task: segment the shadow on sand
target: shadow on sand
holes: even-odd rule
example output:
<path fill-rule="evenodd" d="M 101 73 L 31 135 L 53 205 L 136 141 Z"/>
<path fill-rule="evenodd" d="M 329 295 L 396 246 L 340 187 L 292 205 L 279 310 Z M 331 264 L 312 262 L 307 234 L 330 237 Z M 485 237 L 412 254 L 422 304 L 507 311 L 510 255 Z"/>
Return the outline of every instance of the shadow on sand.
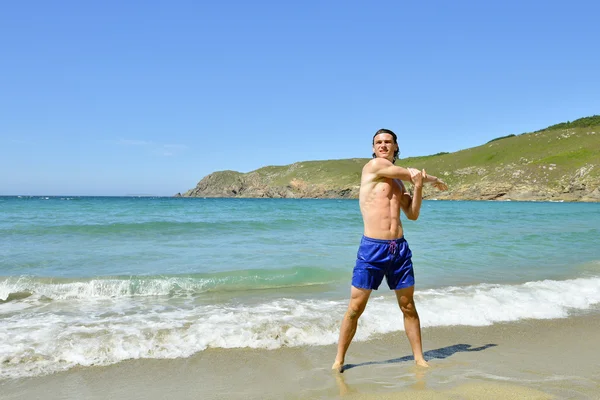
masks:
<path fill-rule="evenodd" d="M 444 359 L 451 356 L 456 353 L 461 352 L 468 352 L 481 351 L 491 347 L 498 346 L 495 344 L 488 344 L 474 348 L 470 345 L 466 344 L 458 344 L 424 352 L 424 356 L 427 361 L 434 359 Z M 356 364 L 345 364 L 342 369 L 342 372 L 349 369 L 357 367 L 361 367 L 370 365 L 399 363 L 414 360 L 414 356 L 406 356 L 402 357 L 381 361 L 372 361 Z"/>

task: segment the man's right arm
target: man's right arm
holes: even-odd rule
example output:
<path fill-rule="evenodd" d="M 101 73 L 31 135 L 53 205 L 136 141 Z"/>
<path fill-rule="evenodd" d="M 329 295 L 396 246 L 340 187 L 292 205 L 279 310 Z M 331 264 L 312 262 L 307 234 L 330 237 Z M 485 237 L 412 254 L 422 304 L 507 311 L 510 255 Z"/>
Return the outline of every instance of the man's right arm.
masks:
<path fill-rule="evenodd" d="M 372 173 L 377 178 L 383 177 L 393 179 L 397 179 L 408 182 L 414 183 L 414 172 L 419 170 L 411 168 L 405 168 L 396 166 L 388 160 L 383 158 L 374 158 L 367 164 L 368 172 Z M 435 176 L 429 175 L 423 169 L 422 174 L 422 183 L 431 183 L 439 190 L 443 191 L 448 189 L 447 184 Z"/>
<path fill-rule="evenodd" d="M 388 160 L 383 158 L 375 158 L 370 161 L 370 172 L 379 178 L 381 177 L 393 179 L 397 179 L 408 182 L 412 182 L 411 173 L 408 169 L 402 167 L 396 166 Z"/>
<path fill-rule="evenodd" d="M 423 168 L 422 172 L 423 182 L 426 183 L 432 183 L 433 185 L 436 189 L 444 191 L 448 189 L 448 187 L 446 183 L 440 179 L 432 175 L 427 174 L 425 170 Z"/>

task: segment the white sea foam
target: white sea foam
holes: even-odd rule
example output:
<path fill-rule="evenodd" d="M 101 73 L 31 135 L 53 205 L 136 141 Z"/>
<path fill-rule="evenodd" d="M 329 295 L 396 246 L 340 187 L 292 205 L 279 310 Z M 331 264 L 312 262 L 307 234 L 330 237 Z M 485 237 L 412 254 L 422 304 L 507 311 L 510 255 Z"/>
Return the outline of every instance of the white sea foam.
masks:
<path fill-rule="evenodd" d="M 164 296 L 179 293 L 198 293 L 206 291 L 209 287 L 214 286 L 215 278 L 199 279 L 181 277 L 163 278 L 108 279 L 94 279 L 87 281 L 63 282 L 65 283 L 44 282 L 26 277 L 10 278 L 0 282 L 0 301 L 6 301 L 10 293 L 27 292 L 55 300 L 70 299 L 94 299 L 139 296 Z"/>
<path fill-rule="evenodd" d="M 336 343 L 340 321 L 348 300 L 303 300 L 284 298 L 251 304 L 228 303 L 220 304 L 200 304 L 192 298 L 173 299 L 140 297 L 67 298 L 38 305 L 41 300 L 32 296 L 0 304 L 0 310 L 8 311 L 0 315 L 0 375 L 1 379 L 38 375 L 68 369 L 76 365 L 106 365 L 128 359 L 186 357 L 209 348 L 232 348 L 241 347 L 275 349 L 283 346 L 322 345 Z M 561 281 L 541 281 L 515 285 L 497 285 L 483 284 L 465 287 L 450 287 L 421 291 L 416 294 L 422 325 L 426 327 L 456 325 L 482 326 L 500 322 L 527 319 L 565 318 L 574 311 L 587 309 L 600 303 L 600 276 Z M 402 318 L 393 297 L 383 290 L 383 295 L 373 295 L 354 340 L 366 340 L 374 335 L 402 330 Z M 30 304 L 26 312 L 19 312 L 22 304 Z"/>

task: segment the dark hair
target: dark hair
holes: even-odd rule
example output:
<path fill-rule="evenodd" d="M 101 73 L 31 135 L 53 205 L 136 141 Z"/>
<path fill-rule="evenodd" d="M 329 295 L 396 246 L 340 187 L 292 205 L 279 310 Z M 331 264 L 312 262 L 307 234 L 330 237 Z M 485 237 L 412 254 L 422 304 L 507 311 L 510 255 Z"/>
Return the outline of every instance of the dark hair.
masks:
<path fill-rule="evenodd" d="M 396 134 L 392 131 L 387 129 L 379 129 L 374 135 L 372 141 L 372 145 L 374 145 L 374 139 L 377 135 L 382 134 L 388 134 L 392 135 L 394 142 L 394 144 L 397 144 L 397 138 Z M 399 147 L 394 153 L 394 157 L 392 162 L 395 163 L 399 155 Z M 372 157 L 375 158 L 377 154 L 373 153 L 372 152 Z"/>

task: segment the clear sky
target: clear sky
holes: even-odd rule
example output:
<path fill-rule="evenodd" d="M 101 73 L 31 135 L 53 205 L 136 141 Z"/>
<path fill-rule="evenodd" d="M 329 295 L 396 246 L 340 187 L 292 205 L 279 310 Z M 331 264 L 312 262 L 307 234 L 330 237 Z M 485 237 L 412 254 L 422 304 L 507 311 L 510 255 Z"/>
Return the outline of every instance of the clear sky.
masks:
<path fill-rule="evenodd" d="M 309 160 L 371 157 L 371 137 L 378 128 L 390 128 L 398 134 L 402 158 L 473 147 L 500 136 L 536 130 L 561 122 L 600 113 L 600 1 L 530 1 L 526 0 L 478 1 L 280 1 L 21 1 L 3 2 L 0 8 L 0 195 L 22 194 L 123 195 L 137 194 L 172 195 L 189 189 L 210 172 L 228 169 L 246 172 L 268 165 L 282 165 Z"/>

